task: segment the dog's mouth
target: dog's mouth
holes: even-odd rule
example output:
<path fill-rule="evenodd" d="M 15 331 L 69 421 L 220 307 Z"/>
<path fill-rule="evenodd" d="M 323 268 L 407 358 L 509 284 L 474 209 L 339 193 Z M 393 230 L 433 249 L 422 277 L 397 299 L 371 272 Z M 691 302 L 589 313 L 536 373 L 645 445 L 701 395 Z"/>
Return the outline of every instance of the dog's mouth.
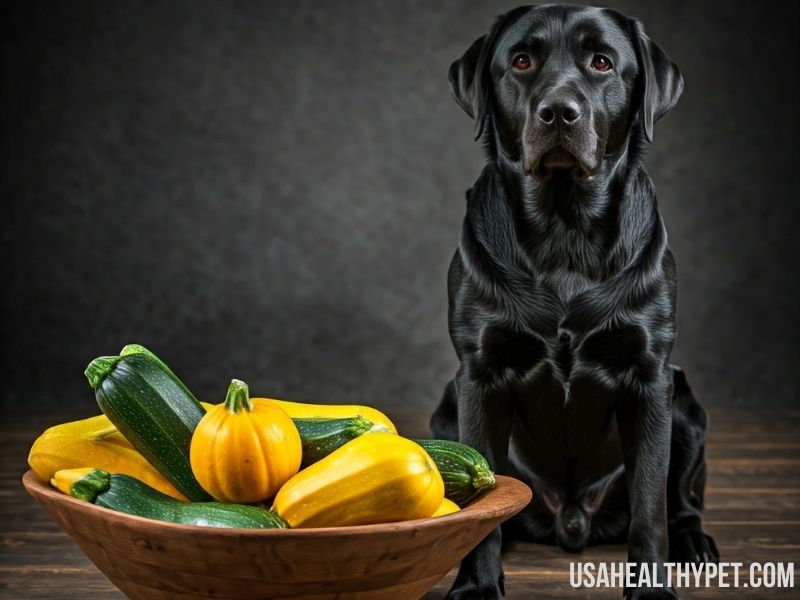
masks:
<path fill-rule="evenodd" d="M 562 146 L 557 146 L 540 155 L 530 168 L 529 172 L 536 181 L 541 182 L 545 181 L 557 174 L 568 174 L 576 179 L 585 181 L 590 178 L 592 174 L 590 168 Z"/>

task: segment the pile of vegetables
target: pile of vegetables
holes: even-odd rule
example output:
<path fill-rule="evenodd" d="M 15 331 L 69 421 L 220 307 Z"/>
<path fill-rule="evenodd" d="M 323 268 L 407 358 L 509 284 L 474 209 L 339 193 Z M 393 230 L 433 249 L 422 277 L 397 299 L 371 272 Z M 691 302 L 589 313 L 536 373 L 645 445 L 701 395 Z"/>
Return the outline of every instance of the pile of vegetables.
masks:
<path fill-rule="evenodd" d="M 200 403 L 162 360 L 141 345 L 127 345 L 118 356 L 101 356 L 87 366 L 86 375 L 104 415 L 51 427 L 34 442 L 27 460 L 37 477 L 69 495 L 117 511 L 169 522 L 215 527 L 260 528 L 292 528 L 358 525 L 443 516 L 457 511 L 495 485 L 494 475 L 484 457 L 471 447 L 447 440 L 410 440 L 399 435 L 391 421 L 381 412 L 368 406 L 314 405 L 250 397 L 248 385 L 234 378 L 223 404 Z"/>

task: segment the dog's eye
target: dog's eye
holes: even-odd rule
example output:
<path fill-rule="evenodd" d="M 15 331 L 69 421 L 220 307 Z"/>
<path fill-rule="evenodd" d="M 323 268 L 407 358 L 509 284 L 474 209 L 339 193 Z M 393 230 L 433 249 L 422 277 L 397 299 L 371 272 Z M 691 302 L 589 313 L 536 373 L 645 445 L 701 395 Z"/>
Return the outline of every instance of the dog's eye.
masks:
<path fill-rule="evenodd" d="M 525 54 L 519 54 L 514 57 L 512 61 L 513 67 L 517 70 L 528 70 L 531 66 L 531 60 L 529 56 Z"/>
<path fill-rule="evenodd" d="M 604 55 L 600 54 L 595 54 L 592 60 L 591 65 L 593 69 L 600 71 L 607 71 L 611 69 L 612 65 L 610 59 Z"/>

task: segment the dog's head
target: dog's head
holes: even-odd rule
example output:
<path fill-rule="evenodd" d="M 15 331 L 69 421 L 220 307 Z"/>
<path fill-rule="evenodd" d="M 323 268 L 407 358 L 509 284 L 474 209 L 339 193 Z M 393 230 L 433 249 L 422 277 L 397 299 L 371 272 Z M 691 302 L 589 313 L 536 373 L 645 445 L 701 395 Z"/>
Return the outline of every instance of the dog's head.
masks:
<path fill-rule="evenodd" d="M 618 156 L 636 124 L 648 141 L 652 141 L 654 123 L 675 105 L 683 89 L 683 79 L 677 67 L 645 33 L 640 23 L 611 9 L 570 6 L 547 5 L 518 8 L 498 18 L 490 32 L 475 41 L 465 54 L 450 67 L 449 78 L 457 102 L 476 122 L 476 138 L 481 136 L 487 122 L 491 122 L 492 139 L 486 140 L 538 181 L 546 181 L 555 171 L 570 172 L 576 179 L 589 180 L 602 168 L 604 161 Z"/>

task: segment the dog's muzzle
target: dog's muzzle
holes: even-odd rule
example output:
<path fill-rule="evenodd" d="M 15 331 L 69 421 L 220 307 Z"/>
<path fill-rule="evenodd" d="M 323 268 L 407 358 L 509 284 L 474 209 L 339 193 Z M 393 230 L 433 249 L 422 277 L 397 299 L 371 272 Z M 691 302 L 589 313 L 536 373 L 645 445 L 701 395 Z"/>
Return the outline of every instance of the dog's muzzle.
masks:
<path fill-rule="evenodd" d="M 547 181 L 555 172 L 569 172 L 575 179 L 586 180 L 593 174 L 597 167 L 595 159 L 597 137 L 591 129 L 591 116 L 569 90 L 562 89 L 550 93 L 534 107 L 529 115 L 526 129 L 527 137 L 532 142 L 525 145 L 526 160 L 524 165 L 526 173 L 539 182 Z"/>
<path fill-rule="evenodd" d="M 557 171 L 571 172 L 576 179 L 585 180 L 591 176 L 592 172 L 589 166 L 584 163 L 562 146 L 556 146 L 540 155 L 526 170 L 526 172 L 540 182 L 546 181 Z"/>

